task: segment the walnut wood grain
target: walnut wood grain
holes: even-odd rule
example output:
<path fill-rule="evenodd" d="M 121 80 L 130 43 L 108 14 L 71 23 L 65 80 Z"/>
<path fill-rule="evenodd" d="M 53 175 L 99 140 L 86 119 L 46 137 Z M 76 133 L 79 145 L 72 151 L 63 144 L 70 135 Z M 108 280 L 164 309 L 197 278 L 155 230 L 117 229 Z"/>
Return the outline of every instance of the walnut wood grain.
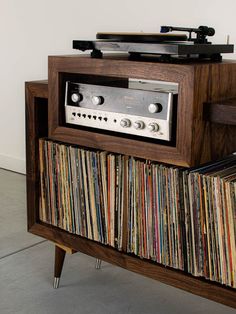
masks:
<path fill-rule="evenodd" d="M 94 147 L 120 153 L 124 152 L 126 154 L 148 159 L 158 160 L 163 162 L 172 163 L 176 163 L 182 166 L 188 166 L 190 162 L 191 138 L 191 132 L 187 131 L 188 124 L 181 120 L 179 124 L 185 130 L 182 138 L 178 136 L 179 130 L 177 125 L 177 147 L 172 147 L 156 144 L 154 145 L 147 142 L 140 142 L 134 139 L 130 139 L 119 137 L 112 135 L 101 134 L 87 131 L 69 128 L 59 124 L 60 119 L 58 107 L 59 101 L 59 89 L 60 73 L 71 73 L 117 77 L 128 79 L 130 77 L 137 78 L 156 79 L 175 82 L 185 86 L 187 88 L 180 87 L 181 92 L 179 96 L 180 101 L 186 109 L 182 111 L 188 115 L 192 116 L 192 107 L 188 105 L 188 101 L 193 99 L 193 91 L 191 87 L 193 84 L 193 70 L 187 66 L 181 66 L 176 65 L 170 66 L 149 62 L 142 62 L 130 61 L 123 59 L 103 59 L 99 60 L 88 57 L 67 58 L 53 57 L 49 57 L 49 136 L 55 139 L 64 140 L 71 138 L 74 144 L 83 145 L 87 144 L 88 147 Z M 182 108 L 178 106 L 179 115 L 181 115 Z"/>
<path fill-rule="evenodd" d="M 48 105 L 47 107 L 48 89 L 47 81 L 31 83 L 33 82 L 27 82 L 25 86 L 26 98 L 25 116 L 26 120 L 26 168 L 27 190 L 27 212 L 28 230 L 38 219 L 39 195 L 39 185 L 38 152 L 38 141 L 39 137 L 47 136 L 48 134 L 47 120 L 48 120 L 47 116 Z"/>
<path fill-rule="evenodd" d="M 131 61 L 119 56 L 107 57 L 100 59 L 94 59 L 87 56 L 51 56 L 49 60 L 49 136 L 53 139 L 80 145 L 134 156 L 187 167 L 215 159 L 236 150 L 236 144 L 234 140 L 227 143 L 219 143 L 218 138 L 225 136 L 236 136 L 236 128 L 226 129 L 214 128 L 215 134 L 211 131 L 212 126 L 205 121 L 203 115 L 203 104 L 209 102 L 235 97 L 236 92 L 234 87 L 236 83 L 236 62 L 176 64 L 164 64 L 151 61 Z M 132 138 L 121 137 L 114 133 L 104 134 L 77 128 L 71 128 L 62 123 L 60 117 L 60 78 L 63 73 L 71 73 L 75 75 L 94 75 L 110 77 L 119 77 L 124 79 L 133 78 L 160 80 L 179 83 L 177 118 L 176 142 L 171 146 L 143 141 L 141 142 Z"/>
<path fill-rule="evenodd" d="M 58 228 L 47 225 L 40 224 L 36 224 L 29 230 L 34 234 L 42 236 L 57 243 L 61 243 L 66 246 L 71 247 L 75 250 L 97 258 L 115 265 L 137 273 L 175 287 L 192 293 L 212 300 L 232 307 L 236 308 L 236 293 L 235 289 L 229 288 L 213 282 L 187 274 L 182 271 L 175 270 L 143 259 L 120 252 L 119 252 L 112 248 L 78 236 L 69 233 Z"/>
<path fill-rule="evenodd" d="M 202 121 L 202 127 L 205 132 L 204 135 L 204 145 L 206 154 L 203 149 L 199 159 L 203 163 L 207 155 L 209 160 L 215 160 L 221 157 L 236 151 L 236 126 L 228 125 L 224 125 L 216 123 Z M 223 103 L 227 100 L 232 98 L 236 98 L 236 65 L 233 60 L 232 62 L 212 64 L 209 69 L 209 73 L 208 90 L 207 92 L 208 96 L 205 101 L 207 103 L 213 103 L 218 102 Z"/>
<path fill-rule="evenodd" d="M 61 275 L 63 267 L 65 257 L 66 253 L 66 251 L 59 246 L 55 245 L 55 252 L 54 269 L 54 277 L 59 278 L 61 277 Z"/>
<path fill-rule="evenodd" d="M 227 100 L 225 101 L 207 104 L 205 104 L 205 119 L 210 122 L 212 123 L 216 123 L 226 125 L 236 126 L 236 98 L 233 99 Z"/>

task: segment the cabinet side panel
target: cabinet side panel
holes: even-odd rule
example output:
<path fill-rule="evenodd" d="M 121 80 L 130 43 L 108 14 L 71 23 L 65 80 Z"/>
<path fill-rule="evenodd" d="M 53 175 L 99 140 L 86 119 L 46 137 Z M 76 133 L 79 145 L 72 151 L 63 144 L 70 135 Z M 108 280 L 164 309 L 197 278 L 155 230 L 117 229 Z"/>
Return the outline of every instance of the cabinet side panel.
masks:
<path fill-rule="evenodd" d="M 211 73 L 211 80 L 209 96 L 209 102 L 220 101 L 230 99 L 236 97 L 236 63 L 228 63 L 226 64 L 219 64 L 214 66 L 212 65 L 210 69 Z M 231 153 L 236 151 L 236 126 L 225 125 L 216 123 L 206 123 L 209 130 L 209 134 L 210 140 L 209 145 L 211 153 L 210 160 L 214 160 Z"/>
<path fill-rule="evenodd" d="M 215 160 L 233 152 L 236 151 L 236 127 L 213 123 L 206 121 L 204 116 L 205 108 L 209 103 L 224 101 L 236 97 L 236 63 L 214 63 L 206 65 L 198 66 L 195 68 L 194 89 L 194 108 L 193 129 L 192 146 L 193 150 L 192 157 L 192 164 L 200 164 L 206 162 Z"/>
<path fill-rule="evenodd" d="M 39 171 L 38 167 L 39 163 L 38 142 L 39 137 L 43 137 L 48 135 L 48 109 L 47 105 L 48 103 L 47 98 L 43 98 L 39 96 L 47 97 L 46 93 L 42 93 L 40 84 L 37 92 L 37 84 L 30 83 L 32 84 L 26 84 L 26 160 L 27 182 L 27 208 L 28 230 L 38 221 L 39 195 Z M 43 88 L 46 89 L 47 85 L 43 86 Z"/>

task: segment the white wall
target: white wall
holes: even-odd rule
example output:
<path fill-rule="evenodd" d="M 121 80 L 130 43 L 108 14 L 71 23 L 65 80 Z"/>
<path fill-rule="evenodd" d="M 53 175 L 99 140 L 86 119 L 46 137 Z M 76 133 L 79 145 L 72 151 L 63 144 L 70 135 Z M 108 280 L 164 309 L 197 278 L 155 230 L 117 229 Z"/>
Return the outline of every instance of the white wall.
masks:
<path fill-rule="evenodd" d="M 24 83 L 25 81 L 43 79 L 47 78 L 47 55 L 75 53 L 71 48 L 73 39 L 94 39 L 97 31 L 133 31 L 158 32 L 161 25 L 189 26 L 196 27 L 200 25 L 207 25 L 216 28 L 216 33 L 213 42 L 218 43 L 225 43 L 227 34 L 229 34 L 231 43 L 236 43 L 236 25 L 235 21 L 236 1 L 232 0 L 221 1 L 217 0 L 178 0 L 170 0 L 166 1 L 148 0 L 141 1 L 133 0 L 122 0 L 118 1 L 106 0 L 91 1 L 73 0 L 0 0 L 0 139 L 0 167 L 24 173 L 25 169 Z M 234 53 L 230 58 L 236 57 Z"/>

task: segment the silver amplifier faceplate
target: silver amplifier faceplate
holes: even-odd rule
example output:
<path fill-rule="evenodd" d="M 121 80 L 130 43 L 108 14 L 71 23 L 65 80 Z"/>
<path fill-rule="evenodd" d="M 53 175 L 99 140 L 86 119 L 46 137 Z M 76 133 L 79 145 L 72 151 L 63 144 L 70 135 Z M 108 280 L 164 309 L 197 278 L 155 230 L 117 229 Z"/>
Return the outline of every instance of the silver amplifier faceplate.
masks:
<path fill-rule="evenodd" d="M 129 134 L 168 141 L 171 141 L 172 116 L 173 112 L 173 102 L 174 98 L 178 92 L 178 85 L 173 83 L 166 83 L 155 81 L 129 79 L 129 88 L 125 88 L 95 85 L 66 82 L 65 113 L 66 123 Z"/>

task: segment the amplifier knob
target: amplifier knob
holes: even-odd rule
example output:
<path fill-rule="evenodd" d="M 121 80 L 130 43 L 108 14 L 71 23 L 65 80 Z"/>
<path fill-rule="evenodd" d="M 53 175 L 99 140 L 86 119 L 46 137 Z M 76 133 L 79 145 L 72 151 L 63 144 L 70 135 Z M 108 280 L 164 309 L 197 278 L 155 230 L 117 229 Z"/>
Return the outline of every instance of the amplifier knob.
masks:
<path fill-rule="evenodd" d="M 144 122 L 140 120 L 136 121 L 134 123 L 134 128 L 137 129 L 143 129 L 144 127 Z"/>
<path fill-rule="evenodd" d="M 148 125 L 148 129 L 152 132 L 155 132 L 159 130 L 159 125 L 156 123 L 151 123 Z"/>
<path fill-rule="evenodd" d="M 83 98 L 81 94 L 77 93 L 73 93 L 71 96 L 71 98 L 72 102 L 76 103 L 82 100 L 82 98 Z"/>
<path fill-rule="evenodd" d="M 126 127 L 130 127 L 131 123 L 132 122 L 128 119 L 125 118 L 120 121 L 120 125 L 125 128 Z"/>
<path fill-rule="evenodd" d="M 162 105 L 159 103 L 151 103 L 148 107 L 149 112 L 152 113 L 157 113 L 162 111 Z"/>
<path fill-rule="evenodd" d="M 94 96 L 93 95 L 92 100 L 93 105 L 99 105 L 103 104 L 104 100 L 105 99 L 101 96 Z"/>

